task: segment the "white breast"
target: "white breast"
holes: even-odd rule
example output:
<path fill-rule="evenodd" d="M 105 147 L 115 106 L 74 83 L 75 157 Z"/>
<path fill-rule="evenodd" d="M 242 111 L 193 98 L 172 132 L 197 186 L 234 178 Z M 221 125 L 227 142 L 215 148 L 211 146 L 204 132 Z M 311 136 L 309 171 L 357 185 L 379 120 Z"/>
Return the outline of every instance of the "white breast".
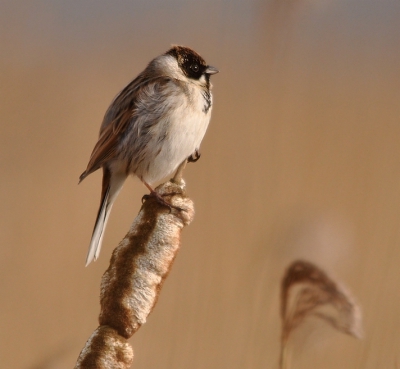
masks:
<path fill-rule="evenodd" d="M 158 132 L 167 132 L 166 136 L 162 140 L 156 133 L 148 144 L 148 154 L 146 159 L 141 168 L 141 172 L 136 174 L 148 183 L 154 183 L 173 173 L 181 163 L 199 148 L 208 126 L 211 114 L 211 107 L 206 113 L 204 107 L 206 102 L 201 89 L 195 85 L 189 85 L 189 90 L 187 95 L 183 96 L 181 100 L 172 113 L 165 117 L 159 124 L 167 129 Z"/>

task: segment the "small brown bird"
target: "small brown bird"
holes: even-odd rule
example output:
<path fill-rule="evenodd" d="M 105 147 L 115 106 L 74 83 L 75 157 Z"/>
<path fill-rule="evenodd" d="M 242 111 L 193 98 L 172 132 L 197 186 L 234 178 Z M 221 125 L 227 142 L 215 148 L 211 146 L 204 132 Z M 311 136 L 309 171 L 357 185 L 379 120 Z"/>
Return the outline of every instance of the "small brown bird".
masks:
<path fill-rule="evenodd" d="M 198 151 L 211 117 L 212 102 L 210 75 L 218 73 L 217 69 L 206 64 L 203 58 L 189 47 L 174 46 L 170 50 L 154 59 L 149 63 L 145 70 L 141 73 L 117 95 L 106 112 L 101 126 L 99 139 L 94 148 L 87 167 L 80 177 L 80 182 L 97 169 L 103 168 L 103 175 L 101 200 L 86 260 L 86 266 L 99 257 L 105 227 L 113 204 L 128 175 L 132 174 L 138 177 L 150 191 L 151 195 L 157 196 L 151 185 L 175 171 L 182 162 L 190 157 L 194 158 L 198 156 Z"/>

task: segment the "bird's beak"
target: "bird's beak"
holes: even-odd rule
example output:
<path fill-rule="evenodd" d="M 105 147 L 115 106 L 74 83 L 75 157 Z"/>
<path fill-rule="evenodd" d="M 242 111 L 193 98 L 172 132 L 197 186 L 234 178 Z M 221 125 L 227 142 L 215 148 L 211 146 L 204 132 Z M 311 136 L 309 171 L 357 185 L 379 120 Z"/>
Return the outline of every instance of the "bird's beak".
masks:
<path fill-rule="evenodd" d="M 207 69 L 205 71 L 206 74 L 210 75 L 218 73 L 219 71 L 218 69 L 212 66 L 207 66 Z"/>

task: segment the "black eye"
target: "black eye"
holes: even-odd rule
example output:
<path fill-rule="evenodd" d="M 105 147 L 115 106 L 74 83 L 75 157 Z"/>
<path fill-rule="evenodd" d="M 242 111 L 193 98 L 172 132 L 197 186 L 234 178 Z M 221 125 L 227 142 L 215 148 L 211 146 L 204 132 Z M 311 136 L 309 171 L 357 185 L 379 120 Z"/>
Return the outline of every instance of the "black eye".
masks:
<path fill-rule="evenodd" d="M 197 64 L 192 64 L 190 67 L 193 72 L 195 72 L 195 73 L 199 71 L 199 65 Z"/>

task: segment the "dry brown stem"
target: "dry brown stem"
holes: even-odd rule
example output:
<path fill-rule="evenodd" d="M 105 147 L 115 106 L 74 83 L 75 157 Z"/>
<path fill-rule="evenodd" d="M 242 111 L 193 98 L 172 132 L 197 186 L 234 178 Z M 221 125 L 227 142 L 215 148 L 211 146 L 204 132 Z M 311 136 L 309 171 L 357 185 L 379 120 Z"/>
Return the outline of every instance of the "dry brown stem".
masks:
<path fill-rule="evenodd" d="M 160 205 L 153 197 L 146 200 L 128 233 L 113 252 L 109 267 L 102 277 L 100 298 L 101 302 L 101 309 L 99 319 L 100 325 L 88 340 L 78 359 L 75 369 L 98 369 L 129 368 L 133 360 L 133 349 L 126 340 L 134 334 L 146 320 L 147 316 L 153 309 L 158 297 L 160 290 L 180 246 L 180 236 L 182 228 L 192 221 L 194 215 L 193 202 L 185 195 L 183 182 L 174 178 L 174 182 L 168 182 L 157 187 L 156 191 L 172 204 L 185 210 L 179 211 Z"/>

